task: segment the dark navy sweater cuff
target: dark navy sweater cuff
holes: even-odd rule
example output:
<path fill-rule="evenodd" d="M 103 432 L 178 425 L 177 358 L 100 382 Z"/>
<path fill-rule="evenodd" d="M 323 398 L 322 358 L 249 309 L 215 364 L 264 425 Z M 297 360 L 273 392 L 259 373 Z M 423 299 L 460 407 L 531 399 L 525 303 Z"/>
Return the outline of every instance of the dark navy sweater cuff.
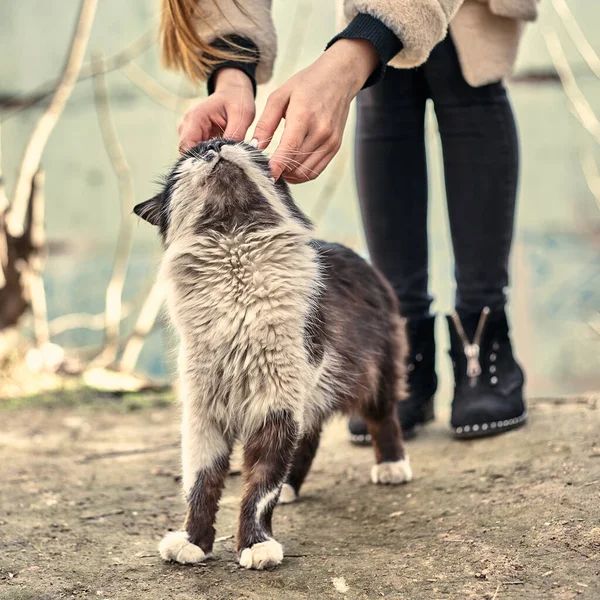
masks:
<path fill-rule="evenodd" d="M 249 39 L 239 36 L 233 35 L 222 39 L 216 40 L 212 45 L 212 47 L 222 51 L 229 51 L 241 57 L 249 57 L 250 61 L 232 59 L 228 60 L 224 60 L 215 64 L 212 72 L 209 76 L 207 82 L 207 89 L 210 96 L 215 90 L 215 75 L 218 70 L 225 67 L 232 68 L 236 68 L 242 71 L 250 78 L 253 88 L 254 97 L 256 94 L 257 85 L 256 80 L 256 71 L 259 60 L 259 51 L 257 46 Z"/>
<path fill-rule="evenodd" d="M 387 64 L 394 56 L 402 50 L 403 44 L 396 34 L 381 21 L 367 14 L 359 13 L 349 24 L 346 28 L 330 41 L 326 49 L 341 39 L 364 39 L 370 41 L 376 49 L 380 59 L 380 63 L 376 70 L 369 77 L 363 87 L 363 89 L 371 86 L 379 82 L 384 76 Z"/>

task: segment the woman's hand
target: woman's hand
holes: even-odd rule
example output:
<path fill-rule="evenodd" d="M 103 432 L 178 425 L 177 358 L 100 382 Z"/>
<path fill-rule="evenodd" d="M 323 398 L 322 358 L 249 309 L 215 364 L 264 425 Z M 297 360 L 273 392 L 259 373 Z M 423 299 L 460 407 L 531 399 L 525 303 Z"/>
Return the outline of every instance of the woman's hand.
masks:
<path fill-rule="evenodd" d="M 182 153 L 200 142 L 215 137 L 223 137 L 240 141 L 244 139 L 245 135 L 255 116 L 255 106 L 252 83 L 247 75 L 239 69 L 225 67 L 215 73 L 215 91 L 211 96 L 187 111 L 179 127 L 180 144 L 179 149 Z"/>
<path fill-rule="evenodd" d="M 366 40 L 342 39 L 336 42 L 313 64 L 295 75 L 270 95 L 263 113 L 256 127 L 253 137 L 258 140 L 258 146 L 261 150 L 267 147 L 281 120 L 285 118 L 285 126 L 281 141 L 270 161 L 271 170 L 276 181 L 282 174 L 287 182 L 298 183 L 314 179 L 324 170 L 340 148 L 351 102 L 378 64 L 379 57 L 372 43 Z"/>

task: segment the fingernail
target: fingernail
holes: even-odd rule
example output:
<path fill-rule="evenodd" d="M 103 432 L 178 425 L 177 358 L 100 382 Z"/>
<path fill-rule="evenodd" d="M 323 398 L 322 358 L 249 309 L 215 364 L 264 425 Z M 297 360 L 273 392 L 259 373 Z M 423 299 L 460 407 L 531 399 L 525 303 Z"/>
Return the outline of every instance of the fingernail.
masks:
<path fill-rule="evenodd" d="M 257 138 L 253 138 L 249 143 L 249 145 L 255 148 L 258 148 L 258 143 L 259 143 Z"/>

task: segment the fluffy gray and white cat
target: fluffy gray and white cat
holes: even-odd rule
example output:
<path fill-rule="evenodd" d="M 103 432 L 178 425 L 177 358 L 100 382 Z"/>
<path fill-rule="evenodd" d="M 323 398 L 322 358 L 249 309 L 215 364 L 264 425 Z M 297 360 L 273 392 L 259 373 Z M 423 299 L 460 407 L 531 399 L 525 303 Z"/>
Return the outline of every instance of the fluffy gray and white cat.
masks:
<path fill-rule="evenodd" d="M 296 206 L 284 181 L 273 182 L 266 157 L 249 145 L 218 138 L 195 147 L 178 160 L 159 195 L 135 207 L 135 213 L 159 228 L 165 248 L 159 276 L 165 283 L 170 316 L 180 335 L 179 377 L 183 412 L 182 435 L 183 488 L 189 510 L 183 531 L 168 533 L 159 546 L 163 559 L 186 563 L 201 562 L 211 553 L 215 536 L 214 523 L 234 441 L 242 441 L 244 487 L 237 540 L 238 560 L 243 567 L 260 569 L 281 563 L 282 547 L 273 537 L 271 522 L 276 503 L 295 501 L 316 452 L 323 422 L 336 411 L 360 413 L 367 421 L 377 460 L 370 473 L 373 483 L 398 484 L 412 479 L 394 403 L 404 396 L 407 342 L 394 293 L 380 274 L 348 248 L 315 240 L 311 222 Z"/>

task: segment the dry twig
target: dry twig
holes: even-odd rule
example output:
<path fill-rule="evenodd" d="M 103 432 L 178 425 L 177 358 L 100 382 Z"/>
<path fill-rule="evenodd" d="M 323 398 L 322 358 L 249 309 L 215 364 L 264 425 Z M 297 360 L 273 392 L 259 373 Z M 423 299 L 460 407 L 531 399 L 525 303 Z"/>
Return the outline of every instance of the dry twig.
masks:
<path fill-rule="evenodd" d="M 153 27 L 136 39 L 123 50 L 105 59 L 105 72 L 109 72 L 114 70 L 119 69 L 148 49 L 156 40 L 156 33 Z M 55 91 L 56 87 L 60 81 L 54 79 L 40 84 L 37 88 L 23 97 L 16 96 L 6 101 L 4 105 L 14 105 L 18 106 L 14 110 L 3 116 L 0 122 L 4 122 L 24 110 L 26 110 L 41 102 Z M 77 83 L 93 76 L 93 64 L 91 62 L 83 65 L 77 79 Z"/>
<path fill-rule="evenodd" d="M 49 343 L 50 339 L 45 289 L 42 276 L 46 255 L 45 249 L 46 241 L 44 223 L 44 212 L 45 204 L 44 195 L 45 175 L 43 171 L 38 171 L 33 178 L 32 187 L 32 195 L 29 210 L 27 229 L 28 237 L 32 250 L 28 262 L 26 281 L 28 286 L 33 317 L 33 329 L 36 345 L 39 349 Z"/>
<path fill-rule="evenodd" d="M 145 342 L 147 336 L 152 329 L 155 323 L 164 299 L 164 291 L 163 287 L 159 282 L 155 282 L 143 305 L 139 315 L 133 332 L 126 344 L 123 353 L 120 363 L 119 369 L 126 372 L 132 372 L 136 365 Z"/>
<path fill-rule="evenodd" d="M 2 166 L 2 132 L 0 126 L 0 289 L 5 286 L 6 282 L 5 270 L 8 264 L 8 243 L 6 235 L 5 220 L 6 213 L 9 207 L 9 203 L 6 191 Z"/>
<path fill-rule="evenodd" d="M 72 92 L 80 71 L 89 39 L 97 5 L 97 0 L 82 0 L 77 26 L 71 40 L 69 55 L 60 82 L 48 107 L 37 123 L 28 142 L 22 161 L 15 189 L 14 197 L 7 219 L 7 228 L 10 234 L 17 237 L 23 234 L 25 217 L 34 175 L 38 171 L 42 155 L 48 140 Z"/>
<path fill-rule="evenodd" d="M 553 6 L 556 12 L 579 53 L 581 54 L 591 71 L 600 79 L 600 58 L 586 38 L 573 15 L 565 0 L 551 0 Z"/>
<path fill-rule="evenodd" d="M 580 154 L 580 160 L 585 179 L 588 186 L 596 201 L 598 207 L 600 210 L 600 175 L 598 168 L 591 151 L 589 149 L 586 151 L 582 150 Z"/>
<path fill-rule="evenodd" d="M 174 443 L 164 444 L 153 447 L 135 449 L 118 451 L 112 451 L 96 453 L 87 455 L 77 462 L 84 464 L 97 460 L 127 456 L 132 456 L 136 455 L 153 453 L 172 449 L 179 447 L 179 443 Z"/>
<path fill-rule="evenodd" d="M 73 313 L 62 315 L 53 319 L 49 324 L 49 331 L 51 336 L 55 336 L 71 330 L 80 329 L 85 329 L 95 331 L 104 329 L 105 320 L 105 312 L 96 314 L 84 313 Z M 133 309 L 130 304 L 123 304 L 121 312 L 121 320 L 125 319 L 131 314 Z"/>
<path fill-rule="evenodd" d="M 279 76 L 277 86 L 281 85 L 283 81 L 296 72 L 298 60 L 304 45 L 310 22 L 310 18 L 313 8 L 312 3 L 304 1 L 297 4 L 293 20 L 295 26 L 292 30 L 278 69 Z"/>
<path fill-rule="evenodd" d="M 109 103 L 108 92 L 104 74 L 105 66 L 103 58 L 99 55 L 96 59 L 97 69 L 97 74 L 94 78 L 94 96 L 97 114 L 105 146 L 118 180 L 121 215 L 115 258 L 111 278 L 106 290 L 105 311 L 105 338 L 103 351 L 94 362 L 96 366 L 109 364 L 115 360 L 117 354 L 122 305 L 122 295 L 133 238 L 133 220 L 130 214 L 134 201 L 133 177 L 122 148 L 112 116 Z"/>
<path fill-rule="evenodd" d="M 176 112 L 184 111 L 199 101 L 200 97 L 185 98 L 169 91 L 137 65 L 132 62 L 122 67 L 121 70 L 128 80 L 155 102 L 159 105 Z"/>
<path fill-rule="evenodd" d="M 103 518 L 110 516 L 114 516 L 124 514 L 125 511 L 122 509 L 117 509 L 113 510 L 100 513 L 96 514 L 84 515 L 80 516 L 80 520 L 95 520 Z"/>
<path fill-rule="evenodd" d="M 592 135 L 596 142 L 600 144 L 600 123 L 583 93 L 577 84 L 575 77 L 566 57 L 558 36 L 555 30 L 547 28 L 543 30 L 543 35 L 549 52 L 562 84 L 565 93 L 570 101 L 576 117 L 587 131 Z"/>

